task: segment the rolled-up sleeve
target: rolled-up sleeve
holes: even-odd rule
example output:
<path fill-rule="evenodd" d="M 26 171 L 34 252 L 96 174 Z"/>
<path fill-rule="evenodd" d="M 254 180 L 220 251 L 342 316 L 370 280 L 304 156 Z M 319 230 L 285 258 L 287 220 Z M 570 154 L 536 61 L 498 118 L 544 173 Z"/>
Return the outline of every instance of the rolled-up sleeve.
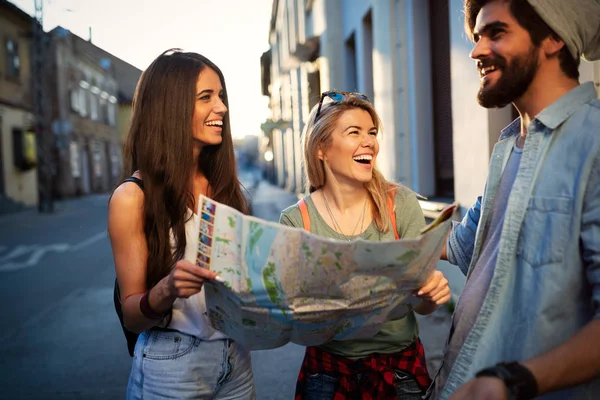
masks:
<path fill-rule="evenodd" d="M 473 253 L 476 232 L 480 218 L 481 204 L 482 197 L 479 196 L 476 202 L 468 211 L 460 223 L 453 220 L 453 225 L 447 243 L 447 258 L 450 263 L 458 266 L 466 276 Z"/>
<path fill-rule="evenodd" d="M 595 318 L 600 318 L 600 153 L 593 163 L 584 199 L 581 226 L 581 240 L 583 261 L 586 271 L 586 275 L 589 281 L 592 291 L 592 308 Z"/>

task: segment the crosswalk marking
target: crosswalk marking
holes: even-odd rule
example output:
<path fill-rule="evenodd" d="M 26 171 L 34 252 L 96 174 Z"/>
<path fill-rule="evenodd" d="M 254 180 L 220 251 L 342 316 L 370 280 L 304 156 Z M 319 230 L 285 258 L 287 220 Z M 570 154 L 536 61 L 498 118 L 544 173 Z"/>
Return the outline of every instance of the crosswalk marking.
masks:
<path fill-rule="evenodd" d="M 74 245 L 66 243 L 61 243 L 45 245 L 18 245 L 12 249 L 4 246 L 0 246 L 0 272 L 12 272 L 36 266 L 46 253 L 52 252 L 59 253 L 79 251 L 107 237 L 106 231 L 102 231 Z M 16 261 L 19 259 L 25 257 L 24 260 Z"/>

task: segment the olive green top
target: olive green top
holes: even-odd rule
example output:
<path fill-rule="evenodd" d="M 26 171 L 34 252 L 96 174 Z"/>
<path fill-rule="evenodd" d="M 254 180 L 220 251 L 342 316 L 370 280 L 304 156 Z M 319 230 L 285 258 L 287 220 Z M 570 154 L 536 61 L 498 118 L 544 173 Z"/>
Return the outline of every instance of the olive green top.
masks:
<path fill-rule="evenodd" d="M 323 350 L 353 359 L 363 357 L 373 353 L 389 354 L 399 352 L 414 342 L 418 335 L 418 325 L 413 311 L 411 311 L 402 318 L 385 323 L 379 333 L 368 339 L 356 339 L 339 341 L 335 340 L 320 346 Z M 418 237 L 421 229 L 425 226 L 425 220 L 420 206 L 414 193 L 405 187 L 397 187 L 395 195 L 395 208 L 397 229 L 400 238 Z M 310 195 L 304 198 L 310 218 L 310 229 L 311 233 L 330 238 L 341 240 L 360 238 L 364 240 L 381 241 L 395 239 L 393 231 L 381 232 L 374 221 L 359 235 L 345 237 L 334 230 L 326 223 L 317 210 Z M 292 205 L 281 212 L 280 223 L 285 225 L 303 228 L 302 216 L 297 205 Z"/>

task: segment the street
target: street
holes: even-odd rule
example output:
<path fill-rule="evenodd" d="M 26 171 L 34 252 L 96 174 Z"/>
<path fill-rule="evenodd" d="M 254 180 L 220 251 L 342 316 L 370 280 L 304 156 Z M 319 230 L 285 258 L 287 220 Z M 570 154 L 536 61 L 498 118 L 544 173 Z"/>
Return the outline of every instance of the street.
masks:
<path fill-rule="evenodd" d="M 106 232 L 107 195 L 94 195 L 56 203 L 56 212 L 50 215 L 40 214 L 34 209 L 12 214 L 0 215 L 0 302 L 4 305 L 0 368 L 0 399 L 123 399 L 131 363 L 113 305 L 114 270 L 111 250 Z M 252 352 L 252 360 L 258 400 L 292 399 L 304 349 L 300 345 L 289 344 L 278 349 Z M 276 221 L 281 210 L 297 200 L 294 195 L 260 181 L 253 198 L 253 213 L 260 218 Z M 422 337 L 430 364 L 439 362 L 449 322 L 449 312 L 441 309 L 431 316 L 420 319 Z M 450 279 L 454 286 L 461 288 L 460 279 Z"/>

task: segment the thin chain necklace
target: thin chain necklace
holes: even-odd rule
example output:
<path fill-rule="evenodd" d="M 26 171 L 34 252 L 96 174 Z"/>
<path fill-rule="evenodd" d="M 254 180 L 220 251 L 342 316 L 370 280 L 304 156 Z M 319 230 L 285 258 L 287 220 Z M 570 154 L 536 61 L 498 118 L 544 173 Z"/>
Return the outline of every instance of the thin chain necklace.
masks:
<path fill-rule="evenodd" d="M 349 237 L 344 234 L 340 226 L 334 216 L 330 208 L 326 197 L 324 191 L 322 191 L 324 202 L 328 213 L 331 218 L 334 224 L 334 228 L 348 241 L 352 241 Z M 359 218 L 350 236 L 354 236 L 354 234 L 358 226 L 360 221 L 361 231 L 362 233 L 363 226 L 366 207 L 367 201 L 367 197 L 366 195 L 361 216 Z"/>

